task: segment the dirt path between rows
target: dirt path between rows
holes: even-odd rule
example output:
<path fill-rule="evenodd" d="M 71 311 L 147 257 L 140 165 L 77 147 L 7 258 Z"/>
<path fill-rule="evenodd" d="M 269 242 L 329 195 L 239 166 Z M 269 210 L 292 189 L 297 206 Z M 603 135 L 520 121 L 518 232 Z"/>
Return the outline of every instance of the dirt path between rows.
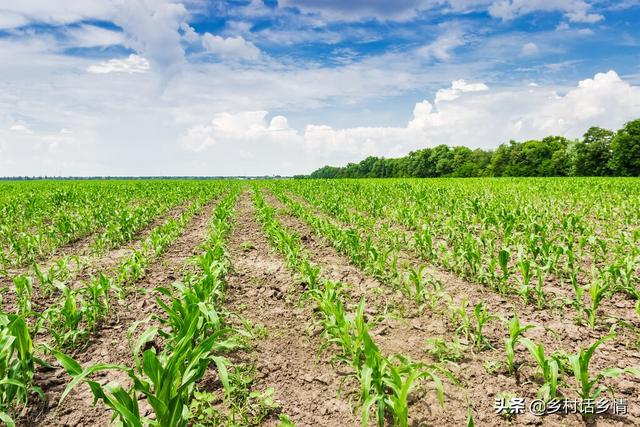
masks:
<path fill-rule="evenodd" d="M 120 303 L 112 314 L 110 323 L 105 325 L 93 336 L 86 350 L 77 350 L 73 356 L 84 367 L 100 362 L 133 366 L 133 356 L 128 344 L 127 331 L 131 323 L 145 319 L 153 313 L 159 312 L 153 291 L 157 286 L 168 286 L 176 280 L 182 278 L 182 271 L 186 260 L 197 252 L 197 248 L 206 238 L 212 211 L 217 204 L 214 199 L 192 219 L 185 232 L 167 250 L 161 257 L 151 262 L 143 279 L 136 284 L 136 291 L 128 296 L 126 300 L 121 302 L 114 298 L 113 303 Z M 71 379 L 61 367 L 50 371 L 40 371 L 35 382 L 46 391 L 50 405 L 40 414 L 34 413 L 31 417 L 19 424 L 26 426 L 108 426 L 112 414 L 103 404 L 92 405 L 93 398 L 88 386 L 80 385 L 70 393 L 62 404 L 58 405 L 59 398 Z M 127 382 L 127 376 L 121 372 L 110 371 L 98 374 L 102 385 L 112 381 Z M 144 331 L 146 325 L 140 325 L 133 337 L 132 342 Z"/>
<path fill-rule="evenodd" d="M 228 276 L 227 307 L 241 313 L 256 325 L 264 325 L 268 331 L 268 337 L 262 340 L 255 340 L 253 351 L 245 356 L 256 364 L 258 374 L 253 389 L 260 390 L 273 387 L 275 400 L 280 403 L 281 411 L 289 416 L 298 426 L 359 426 L 359 418 L 353 415 L 349 404 L 345 397 L 337 398 L 336 393 L 343 378 L 342 374 L 328 363 L 326 356 L 318 357 L 317 353 L 321 344 L 318 338 L 307 336 L 306 330 L 313 311 L 308 307 L 298 307 L 294 305 L 299 292 L 290 272 L 286 268 L 282 259 L 274 254 L 255 217 L 255 211 L 249 192 L 244 192 L 239 199 L 234 230 L 230 236 L 229 249 L 234 272 Z M 278 425 L 277 418 L 271 418 L 264 425 Z M 291 302 L 287 302 L 287 295 L 291 295 Z"/>

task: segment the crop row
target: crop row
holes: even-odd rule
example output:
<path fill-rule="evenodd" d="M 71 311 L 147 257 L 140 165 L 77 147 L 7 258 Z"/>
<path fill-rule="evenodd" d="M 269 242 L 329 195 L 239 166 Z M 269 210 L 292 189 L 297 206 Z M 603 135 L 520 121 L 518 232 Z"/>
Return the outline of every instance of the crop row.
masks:
<path fill-rule="evenodd" d="M 351 376 L 356 379 L 359 386 L 359 400 L 363 425 L 367 425 L 372 410 L 378 425 L 384 425 L 387 415 L 392 417 L 394 425 L 407 427 L 409 420 L 409 394 L 419 382 L 430 381 L 434 384 L 440 403 L 444 406 L 444 389 L 440 376 L 446 376 L 455 381 L 449 372 L 441 366 L 415 362 L 400 354 L 391 356 L 383 354 L 369 332 L 371 326 L 365 315 L 365 301 L 364 296 L 356 307 L 348 307 L 344 300 L 344 291 L 349 286 L 344 283 L 323 279 L 320 267 L 311 262 L 297 235 L 289 231 L 275 217 L 275 210 L 266 204 L 260 190 L 256 188 L 254 198 L 258 219 L 274 248 L 285 256 L 288 266 L 299 275 L 306 288 L 303 297 L 313 300 L 319 314 L 315 321 L 321 328 L 325 344 L 321 350 L 330 348 L 334 350 L 333 360 L 349 367 L 352 371 Z"/>

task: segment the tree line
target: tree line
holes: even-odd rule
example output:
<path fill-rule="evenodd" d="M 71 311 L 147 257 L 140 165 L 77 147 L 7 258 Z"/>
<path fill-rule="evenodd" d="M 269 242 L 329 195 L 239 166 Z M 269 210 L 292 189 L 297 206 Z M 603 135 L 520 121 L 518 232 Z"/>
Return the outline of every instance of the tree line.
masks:
<path fill-rule="evenodd" d="M 344 167 L 325 166 L 305 177 L 314 178 L 372 178 L 395 177 L 479 177 L 530 176 L 534 177 L 549 176 L 640 176 L 640 119 L 626 123 L 618 132 L 592 126 L 580 139 L 572 140 L 559 136 L 549 136 L 542 139 L 522 142 L 511 141 L 507 144 L 503 144 L 494 150 L 472 149 L 463 146 L 451 147 L 444 145 L 418 150 L 399 158 L 389 158 L 369 157 L 358 163 L 350 163 Z"/>

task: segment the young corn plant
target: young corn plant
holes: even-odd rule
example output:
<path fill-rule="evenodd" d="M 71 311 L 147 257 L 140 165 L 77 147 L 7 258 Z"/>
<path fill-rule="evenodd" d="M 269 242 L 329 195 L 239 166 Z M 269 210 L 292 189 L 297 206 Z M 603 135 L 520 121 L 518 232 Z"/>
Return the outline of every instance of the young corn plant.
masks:
<path fill-rule="evenodd" d="M 136 368 L 132 369 L 118 365 L 96 364 L 83 369 L 75 360 L 58 351 L 53 351 L 54 356 L 73 378 L 61 396 L 61 401 L 65 399 L 69 392 L 80 383 L 88 383 L 95 400 L 102 400 L 114 413 L 112 418 L 127 427 L 141 427 L 149 424 L 165 427 L 183 427 L 188 425 L 189 403 L 194 391 L 196 382 L 201 379 L 211 363 L 216 364 L 221 382 L 228 391 L 227 361 L 222 357 L 214 355 L 218 336 L 209 336 L 196 344 L 194 341 L 199 318 L 194 320 L 189 326 L 183 337 L 168 351 L 157 352 L 154 348 L 146 349 L 141 356 L 136 353 Z M 127 372 L 133 384 L 128 390 L 118 384 L 111 383 L 104 386 L 90 378 L 92 374 L 106 370 L 119 370 Z M 140 396 L 146 398 L 154 413 L 154 421 L 141 415 L 138 401 Z M 142 337 L 146 341 L 153 339 L 153 333 L 143 333 Z M 140 350 L 144 344 L 140 341 L 136 345 L 136 350 Z"/>
<path fill-rule="evenodd" d="M 482 302 L 475 305 L 473 312 L 474 320 L 471 325 L 471 333 L 473 340 L 474 347 L 479 350 L 483 350 L 493 348 L 488 339 L 484 336 L 483 331 L 485 325 L 490 321 L 497 318 L 497 316 L 491 315 L 488 312 L 485 304 Z"/>
<path fill-rule="evenodd" d="M 39 282 L 41 290 L 45 296 L 49 296 L 59 284 L 61 280 L 65 280 L 69 277 L 69 273 L 65 257 L 57 262 L 59 263 L 53 265 L 46 271 L 41 270 L 37 263 L 33 263 L 33 269 Z"/>
<path fill-rule="evenodd" d="M 510 273 L 509 262 L 511 254 L 507 248 L 504 248 L 499 251 L 498 258 L 498 262 L 501 268 L 502 274 L 498 281 L 497 286 L 498 291 L 502 294 L 506 294 L 510 291 L 509 281 Z"/>
<path fill-rule="evenodd" d="M 312 264 L 309 260 L 305 257 L 300 264 L 299 268 L 300 274 L 300 278 L 301 282 L 305 285 L 306 290 L 316 290 L 320 285 L 320 280 L 321 268 Z"/>
<path fill-rule="evenodd" d="M 428 279 L 425 265 L 421 265 L 417 268 L 410 268 L 405 277 L 404 286 L 405 290 L 414 300 L 417 305 L 422 304 L 425 299 L 426 286 L 428 283 Z"/>
<path fill-rule="evenodd" d="M 39 325 L 44 323 L 44 326 L 54 339 L 56 348 L 61 348 L 74 346 L 78 342 L 84 339 L 88 334 L 88 330 L 80 324 L 85 317 L 87 309 L 85 302 L 80 295 L 80 291 L 75 291 L 63 285 L 61 285 L 64 296 L 63 300 L 59 301 L 45 310 L 39 320 Z"/>
<path fill-rule="evenodd" d="M 34 353 L 34 348 L 29 329 L 23 317 L 13 314 L 7 314 L 0 312 L 0 420 L 8 426 L 14 426 L 13 418 L 29 403 L 29 397 L 34 393 L 44 400 L 44 394 L 40 388 L 34 385 L 35 368 L 36 364 L 47 366 L 44 362 L 37 358 Z"/>
<path fill-rule="evenodd" d="M 32 286 L 32 282 L 31 278 L 25 275 L 20 275 L 13 278 L 13 282 L 16 290 L 18 314 L 26 318 L 31 314 L 31 302 Z"/>
<path fill-rule="evenodd" d="M 430 281 L 430 289 L 426 293 L 425 300 L 429 309 L 434 312 L 442 310 L 441 306 L 441 302 L 443 298 L 447 295 L 442 282 L 434 279 Z"/>
<path fill-rule="evenodd" d="M 104 318 L 108 317 L 110 309 L 110 292 L 112 288 L 112 281 L 101 273 L 88 282 L 84 287 L 80 289 L 86 296 L 86 319 L 87 323 L 91 328 Z"/>
<path fill-rule="evenodd" d="M 431 231 L 426 224 L 414 233 L 414 246 L 421 257 L 426 260 L 432 260 L 436 257 L 436 253 L 433 242 L 433 237 Z"/>
<path fill-rule="evenodd" d="M 395 356 L 396 363 L 388 362 L 386 365 L 387 369 L 383 378 L 383 383 L 388 389 L 385 399 L 386 404 L 392 415 L 395 427 L 409 427 L 409 397 L 410 393 L 414 387 L 419 381 L 428 380 L 434 384 L 438 401 L 444 407 L 444 388 L 441 378 L 436 374 L 443 373 L 448 377 L 455 381 L 455 379 L 446 371 L 436 366 L 431 366 L 419 363 L 413 363 L 403 356 Z M 379 416 L 378 423 L 382 427 L 384 425 Z"/>
<path fill-rule="evenodd" d="M 462 332 L 468 340 L 469 339 L 470 331 L 470 324 L 471 322 L 467 313 L 468 301 L 465 296 L 461 300 L 460 305 L 455 305 L 451 299 L 448 303 L 448 310 L 447 315 L 450 322 L 454 325 L 458 326 L 456 333 Z"/>
<path fill-rule="evenodd" d="M 530 352 L 538 366 L 538 371 L 542 381 L 542 384 L 537 394 L 539 398 L 543 399 L 545 402 L 551 399 L 555 399 L 557 394 L 559 371 L 560 364 L 557 358 L 553 356 L 546 356 L 545 353 L 543 343 L 537 344 L 526 338 L 521 338 L 521 342 Z"/>
<path fill-rule="evenodd" d="M 613 338 L 616 334 L 610 334 L 600 339 L 586 349 L 581 347 L 575 354 L 569 355 L 568 359 L 573 372 L 577 390 L 579 397 L 584 400 L 591 399 L 595 400 L 605 391 L 609 388 L 601 383 L 605 378 L 615 378 L 625 374 L 633 376 L 637 378 L 640 377 L 640 369 L 635 367 L 621 368 L 607 368 L 592 376 L 589 366 L 594 353 L 599 346 L 606 341 Z M 593 414 L 585 414 L 582 417 L 587 418 Z"/>
<path fill-rule="evenodd" d="M 368 326 L 364 319 L 364 299 L 362 299 L 357 309 L 354 321 L 355 327 L 355 341 L 358 345 L 353 354 L 352 364 L 356 370 L 356 376 L 359 380 L 361 388 L 362 418 L 363 427 L 368 424 L 368 416 L 371 408 L 375 408 L 377 422 L 380 427 L 384 426 L 386 412 L 390 413 L 393 419 L 394 426 L 403 427 L 408 427 L 409 394 L 419 380 L 428 380 L 433 382 L 436 389 L 438 401 L 444 407 L 444 388 L 438 373 L 444 374 L 455 382 L 455 378 L 447 371 L 439 367 L 420 363 L 414 363 L 404 356 L 398 355 L 390 358 L 383 356 L 368 332 Z"/>
<path fill-rule="evenodd" d="M 604 284 L 601 278 L 594 278 L 589 287 L 590 305 L 589 307 L 583 307 L 584 312 L 587 314 L 587 320 L 588 324 L 592 329 L 595 328 L 597 319 L 597 312 L 600 305 L 604 298 L 606 297 L 611 285 L 608 283 Z"/>
<path fill-rule="evenodd" d="M 514 314 L 513 318 L 508 323 L 508 327 L 509 337 L 505 338 L 505 350 L 507 361 L 507 366 L 509 373 L 513 374 L 516 370 L 515 357 L 515 349 L 517 345 L 523 338 L 523 333 L 530 329 L 534 328 L 534 325 L 529 324 L 525 325 L 521 325 L 517 314 Z"/>
<path fill-rule="evenodd" d="M 528 304 L 532 298 L 533 288 L 531 285 L 532 276 L 531 261 L 527 259 L 520 259 L 517 263 L 517 267 L 521 275 L 518 279 L 518 293 L 522 298 L 525 304 Z"/>

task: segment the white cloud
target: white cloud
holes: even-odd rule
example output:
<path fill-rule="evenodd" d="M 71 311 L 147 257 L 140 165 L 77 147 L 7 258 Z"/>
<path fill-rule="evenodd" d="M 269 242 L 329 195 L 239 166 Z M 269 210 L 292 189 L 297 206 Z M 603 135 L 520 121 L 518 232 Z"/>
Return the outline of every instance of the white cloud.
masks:
<path fill-rule="evenodd" d="M 71 23 L 94 18 L 104 18 L 110 15 L 113 11 L 116 2 L 112 2 L 108 0 L 89 0 L 77 1 L 55 0 L 42 1 L 38 0 L 19 0 L 21 1 L 6 2 L 1 6 L 0 13 L 0 28 L 15 28 L 26 24 L 29 22 L 37 22 L 58 25 Z"/>
<path fill-rule="evenodd" d="M 465 80 L 457 80 L 452 82 L 451 87 L 446 89 L 441 89 L 436 93 L 435 102 L 437 104 L 444 101 L 451 101 L 457 99 L 462 93 L 469 92 L 478 92 L 490 90 L 485 83 L 466 83 Z"/>
<path fill-rule="evenodd" d="M 15 132 L 20 132 L 28 134 L 33 134 L 33 131 L 27 127 L 24 123 L 16 122 L 9 127 L 9 130 Z"/>
<path fill-rule="evenodd" d="M 77 27 L 73 27 L 65 30 L 65 34 L 68 38 L 67 43 L 74 47 L 78 47 L 82 48 L 87 47 L 100 47 L 124 44 L 125 38 L 123 32 L 110 30 L 93 25 L 88 25 L 84 24 Z"/>
<path fill-rule="evenodd" d="M 465 44 L 464 35 L 460 29 L 454 28 L 448 30 L 443 34 L 439 36 L 432 42 L 418 49 L 418 54 L 423 57 L 428 58 L 434 58 L 443 61 L 450 59 L 452 52 L 457 48 Z"/>
<path fill-rule="evenodd" d="M 532 42 L 528 42 L 522 46 L 521 55 L 524 56 L 534 56 L 538 54 L 539 53 L 539 49 L 537 45 L 536 44 Z"/>
<path fill-rule="evenodd" d="M 149 60 L 152 65 L 161 73 L 165 81 L 169 80 L 180 72 L 184 63 L 184 49 L 182 45 L 182 37 L 179 31 L 184 24 L 188 16 L 188 12 L 183 4 L 171 2 L 167 0 L 127 0 L 119 5 L 113 16 L 113 22 L 121 27 L 127 35 L 126 46 L 135 50 Z"/>
<path fill-rule="evenodd" d="M 261 54 L 260 50 L 252 43 L 247 41 L 242 36 L 224 38 L 207 32 L 202 37 L 202 44 L 206 51 L 218 55 L 219 57 L 227 59 L 232 58 L 239 59 L 256 60 L 260 58 Z"/>
<path fill-rule="evenodd" d="M 122 73 L 134 74 L 135 73 L 143 73 L 149 71 L 150 67 L 149 62 L 144 58 L 135 54 L 131 54 L 129 57 L 120 59 L 116 58 L 97 64 L 92 65 L 87 68 L 87 72 L 95 74 Z"/>
<path fill-rule="evenodd" d="M 288 121 L 286 117 L 280 115 L 278 116 L 273 117 L 270 123 L 269 128 L 270 131 L 286 131 L 290 130 L 289 126 L 288 125 Z"/>
<path fill-rule="evenodd" d="M 408 21 L 417 17 L 421 12 L 429 10 L 436 11 L 444 7 L 445 11 L 450 11 L 456 13 L 467 13 L 476 11 L 487 10 L 494 17 L 504 20 L 511 20 L 523 15 L 539 11 L 560 11 L 572 22 L 595 23 L 604 19 L 602 15 L 595 13 L 591 13 L 591 4 L 585 0 L 398 0 L 394 1 L 382 0 L 280 0 L 278 4 L 282 7 L 294 7 L 304 12 L 317 14 L 327 19 L 337 21 L 356 21 L 373 18 L 382 21 Z M 260 9 L 252 2 L 251 10 Z"/>
<path fill-rule="evenodd" d="M 228 113 L 217 113 L 210 123 L 193 127 L 187 130 L 187 134 L 182 139 L 182 143 L 188 150 L 201 151 L 206 148 L 231 141 L 240 142 L 257 142 L 265 144 L 295 136 L 296 132 L 288 127 L 287 119 L 283 116 L 274 116 L 269 124 L 266 119 L 268 111 L 247 111 L 234 114 Z"/>
<path fill-rule="evenodd" d="M 334 20 L 347 21 L 355 21 L 367 18 L 375 18 L 387 21 L 405 21 L 414 18 L 418 12 L 434 6 L 435 2 L 427 0 L 397 0 L 393 1 L 381 0 L 352 0 L 348 1 L 332 0 L 280 0 L 278 5 L 288 7 L 295 7 L 303 11 L 317 13 Z"/>
<path fill-rule="evenodd" d="M 491 3 L 488 8 L 489 12 L 492 16 L 506 20 L 511 20 L 523 15 L 537 11 L 559 11 L 564 12 L 566 17 L 572 22 L 595 23 L 605 18 L 601 15 L 588 12 L 591 8 L 589 4 L 582 0 L 499 0 Z"/>
<path fill-rule="evenodd" d="M 75 29 L 68 29 L 69 42 L 75 42 L 77 47 L 105 46 L 112 44 L 121 44 L 147 59 L 166 82 L 179 73 L 184 63 L 184 49 L 182 45 L 182 35 L 180 31 L 186 23 L 188 12 L 182 3 L 169 0 L 89 0 L 77 1 L 55 0 L 19 0 L 0 8 L 0 28 L 11 28 L 32 23 L 44 23 L 58 25 L 76 23 L 92 19 L 112 22 L 124 30 L 120 33 L 89 25 L 82 25 Z"/>
<path fill-rule="evenodd" d="M 185 22 L 183 22 L 180 26 L 181 31 L 182 29 L 182 37 L 186 42 L 191 43 L 195 43 L 199 41 L 200 37 L 193 27 L 192 27 Z"/>
<path fill-rule="evenodd" d="M 284 117 L 276 116 L 268 124 L 266 111 L 248 111 L 234 114 L 226 113 L 217 114 L 209 125 L 190 128 L 183 140 L 186 149 L 199 151 L 202 157 L 222 155 L 230 161 L 240 155 L 233 153 L 232 146 L 260 156 L 258 152 L 278 153 L 283 163 L 294 162 L 290 169 L 282 167 L 275 170 L 281 173 L 303 172 L 325 164 L 343 164 L 349 161 L 358 161 L 369 155 L 386 156 L 400 156 L 416 149 L 442 144 L 489 148 L 512 139 L 524 140 L 552 135 L 562 135 L 572 138 L 580 136 L 590 126 L 597 125 L 614 129 L 619 128 L 624 122 L 640 115 L 640 88 L 623 81 L 613 70 L 584 80 L 561 96 L 549 88 L 529 85 L 491 91 L 482 83 L 468 84 L 462 81 L 452 82 L 451 88 L 438 91 L 434 104 L 427 100 L 416 103 L 412 117 L 405 127 L 358 127 L 338 129 L 326 125 L 308 124 L 301 133 L 289 128 Z M 471 97 L 468 92 L 478 92 Z"/>

